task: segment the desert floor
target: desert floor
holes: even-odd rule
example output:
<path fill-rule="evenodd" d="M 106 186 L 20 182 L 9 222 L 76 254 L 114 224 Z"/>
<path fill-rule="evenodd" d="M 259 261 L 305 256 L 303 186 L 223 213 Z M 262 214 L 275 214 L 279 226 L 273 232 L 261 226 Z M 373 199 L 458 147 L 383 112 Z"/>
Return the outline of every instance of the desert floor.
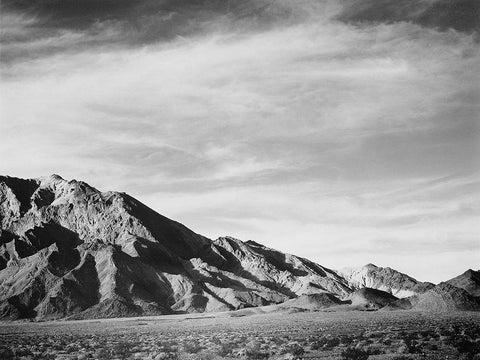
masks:
<path fill-rule="evenodd" d="M 461 312 L 443 313 L 424 313 L 404 311 L 390 312 L 299 312 L 295 313 L 277 312 L 260 314 L 251 309 L 236 312 L 216 314 L 197 314 L 119 319 L 75 321 L 23 322 L 0 322 L 0 359 L 221 359 L 476 359 L 480 359 L 480 313 Z"/>

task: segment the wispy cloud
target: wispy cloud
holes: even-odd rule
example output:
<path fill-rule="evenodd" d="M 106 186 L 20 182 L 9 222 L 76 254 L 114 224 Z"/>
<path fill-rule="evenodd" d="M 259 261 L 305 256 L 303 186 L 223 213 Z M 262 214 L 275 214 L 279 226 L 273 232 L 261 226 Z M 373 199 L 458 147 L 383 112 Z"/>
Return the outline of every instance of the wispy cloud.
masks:
<path fill-rule="evenodd" d="M 480 57 L 475 35 L 451 30 L 441 31 L 409 23 L 350 25 L 333 20 L 340 9 L 336 3 L 282 1 L 275 5 L 259 2 L 244 2 L 244 8 L 229 3 L 218 9 L 204 7 L 197 9 L 189 3 L 173 10 L 169 2 L 157 13 L 147 11 L 152 3 L 147 1 L 133 12 L 101 16 L 93 22 L 77 17 L 71 24 L 50 20 L 43 11 L 34 16 L 15 9 L 3 15 L 7 40 L 2 46 L 2 67 L 0 141 L 1 173 L 30 177 L 56 172 L 68 178 L 81 178 L 100 188 L 127 191 L 160 212 L 184 222 L 193 229 L 212 237 L 229 233 L 302 255 L 334 267 L 389 258 L 398 265 L 409 263 L 416 272 L 429 271 L 414 265 L 426 256 L 424 243 L 435 247 L 440 236 L 452 245 L 430 255 L 440 261 L 457 258 L 459 252 L 478 252 L 475 242 L 478 212 Z M 138 13 L 149 15 L 135 27 Z M 394 239 L 381 246 L 376 239 Z"/>

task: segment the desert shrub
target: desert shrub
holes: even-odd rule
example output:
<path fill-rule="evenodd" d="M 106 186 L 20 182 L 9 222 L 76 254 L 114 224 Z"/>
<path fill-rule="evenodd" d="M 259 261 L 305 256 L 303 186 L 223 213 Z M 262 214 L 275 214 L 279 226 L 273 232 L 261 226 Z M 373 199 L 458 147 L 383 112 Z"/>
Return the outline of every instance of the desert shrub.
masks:
<path fill-rule="evenodd" d="M 420 344 L 416 341 L 409 339 L 404 339 L 405 344 L 407 349 L 407 352 L 411 354 L 417 354 L 422 352 L 422 348 Z"/>
<path fill-rule="evenodd" d="M 480 353 L 480 343 L 471 340 L 465 337 L 456 337 L 458 338 L 454 338 L 450 341 L 450 345 L 454 347 L 458 352 L 465 355 L 467 359 L 473 359 L 474 355 Z"/>
<path fill-rule="evenodd" d="M 424 330 L 419 333 L 419 337 L 425 338 L 426 339 L 430 338 L 435 335 L 435 332 L 434 332 L 430 330 Z"/>
<path fill-rule="evenodd" d="M 0 347 L 0 358 L 5 359 L 14 359 L 15 357 L 14 353 L 10 348 L 4 347 Z"/>
<path fill-rule="evenodd" d="M 70 354 L 79 350 L 79 347 L 78 346 L 74 344 L 72 344 L 68 345 L 65 349 L 65 352 L 68 354 Z"/>
<path fill-rule="evenodd" d="M 210 351 L 203 351 L 195 355 L 195 360 L 211 360 L 216 358 L 216 354 Z"/>
<path fill-rule="evenodd" d="M 353 343 L 354 341 L 354 337 L 352 336 L 346 335 L 342 335 L 340 338 L 340 342 L 345 345 L 349 345 Z"/>
<path fill-rule="evenodd" d="M 268 359 L 269 357 L 269 353 L 260 349 L 256 347 L 257 348 L 250 348 L 246 350 L 246 355 L 247 359 L 254 360 L 259 360 Z"/>
<path fill-rule="evenodd" d="M 311 346 L 313 350 L 318 350 L 322 348 L 330 349 L 340 345 L 341 341 L 340 338 L 336 337 L 329 337 L 323 336 L 319 338 L 318 338 Z"/>
<path fill-rule="evenodd" d="M 231 343 L 220 343 L 219 346 L 220 346 L 218 350 L 217 349 L 217 354 L 222 357 L 224 357 L 230 354 L 234 348 L 235 346 L 235 344 Z"/>
<path fill-rule="evenodd" d="M 341 342 L 339 338 L 335 337 L 333 338 L 328 339 L 326 344 L 325 345 L 326 348 L 332 348 L 340 345 Z"/>
<path fill-rule="evenodd" d="M 433 344 L 429 343 L 430 344 L 425 345 L 425 347 L 427 350 L 434 351 L 438 350 L 438 346 L 437 344 Z"/>
<path fill-rule="evenodd" d="M 196 354 L 200 352 L 203 348 L 199 343 L 198 341 L 191 341 L 193 342 L 185 343 L 183 345 L 183 351 L 190 354 Z"/>
<path fill-rule="evenodd" d="M 378 355 L 383 354 L 386 352 L 379 347 L 371 346 L 363 349 L 370 355 Z"/>
<path fill-rule="evenodd" d="M 24 357 L 33 356 L 33 354 L 31 350 L 29 349 L 23 348 L 25 349 L 17 349 L 15 352 L 15 357 Z M 0 352 L 0 359 L 4 359 L 3 358 Z M 60 350 L 62 350 L 61 348 Z"/>
<path fill-rule="evenodd" d="M 274 344 L 279 345 L 283 344 L 285 341 L 285 339 L 283 338 L 277 337 L 273 337 L 271 340 Z"/>
<path fill-rule="evenodd" d="M 53 354 L 41 353 L 43 354 L 35 355 L 32 357 L 31 358 L 35 360 L 54 360 L 58 357 L 54 354 Z"/>
<path fill-rule="evenodd" d="M 319 338 L 312 343 L 311 348 L 314 350 L 318 350 L 322 348 L 326 344 L 327 338 L 323 336 Z"/>
<path fill-rule="evenodd" d="M 113 354 L 116 358 L 117 357 L 121 359 L 125 359 L 129 357 L 130 355 L 130 350 L 131 348 L 129 343 L 124 342 L 120 342 L 115 344 L 112 350 Z"/>
<path fill-rule="evenodd" d="M 103 359 L 110 358 L 112 354 L 105 348 L 103 347 L 99 347 L 101 348 L 97 348 L 97 349 L 95 352 L 95 357 L 99 359 Z"/>
<path fill-rule="evenodd" d="M 297 345 L 292 346 L 289 351 L 289 353 L 295 356 L 295 357 L 299 357 L 303 355 L 305 352 L 304 348 L 300 345 L 297 344 Z"/>
<path fill-rule="evenodd" d="M 164 360 L 178 360 L 179 358 L 179 356 L 177 352 L 162 352 L 156 355 L 155 359 Z"/>
<path fill-rule="evenodd" d="M 342 351 L 341 355 L 342 359 L 347 360 L 367 360 L 370 354 L 368 351 L 361 348 L 353 347 L 348 347 L 348 348 Z"/>
<path fill-rule="evenodd" d="M 388 345 L 387 346 L 392 344 L 392 340 L 390 338 L 386 338 L 382 340 L 382 342 L 384 345 Z"/>
<path fill-rule="evenodd" d="M 468 336 L 473 339 L 479 339 L 480 337 L 480 325 L 479 325 L 475 323 L 469 323 L 465 326 L 464 333 L 467 337 Z"/>
<path fill-rule="evenodd" d="M 280 355 L 287 354 L 291 354 L 296 359 L 301 358 L 305 352 L 304 348 L 299 344 L 298 343 L 294 343 L 282 347 L 280 350 Z"/>

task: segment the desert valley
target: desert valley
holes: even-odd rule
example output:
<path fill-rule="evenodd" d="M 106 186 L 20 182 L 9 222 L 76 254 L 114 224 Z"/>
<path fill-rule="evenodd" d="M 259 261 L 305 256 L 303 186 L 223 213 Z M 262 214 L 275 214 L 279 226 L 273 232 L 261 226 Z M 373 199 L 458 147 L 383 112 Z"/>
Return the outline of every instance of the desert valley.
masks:
<path fill-rule="evenodd" d="M 300 360 L 480 360 L 480 0 L 0 0 L 0 360 Z"/>

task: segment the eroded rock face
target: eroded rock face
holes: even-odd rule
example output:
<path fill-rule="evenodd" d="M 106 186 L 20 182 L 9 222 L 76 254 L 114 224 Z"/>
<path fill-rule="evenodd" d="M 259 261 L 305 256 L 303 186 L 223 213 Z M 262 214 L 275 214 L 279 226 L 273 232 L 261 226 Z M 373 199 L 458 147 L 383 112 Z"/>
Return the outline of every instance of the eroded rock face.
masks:
<path fill-rule="evenodd" d="M 423 293 L 434 287 L 434 284 L 426 282 L 420 282 L 413 278 L 407 275 L 387 267 L 385 268 L 376 266 L 372 264 L 368 264 L 359 268 L 346 268 L 339 271 L 339 275 L 343 276 L 348 282 L 350 286 L 356 289 L 369 288 L 381 290 L 400 298 L 404 298 Z"/>
<path fill-rule="evenodd" d="M 350 295 L 349 300 L 351 301 L 351 305 L 360 309 L 371 310 L 375 310 L 380 309 L 399 299 L 390 293 L 381 290 L 365 287 L 367 288 L 362 288 L 356 291 Z"/>
<path fill-rule="evenodd" d="M 221 311 L 283 303 L 288 306 L 316 309 L 342 304 L 359 294 L 373 301 L 378 308 L 386 304 L 393 309 L 425 308 L 470 309 L 477 307 L 478 272 L 468 272 L 444 285 L 423 283 L 389 268 L 380 268 L 370 264 L 362 268 L 336 272 L 303 258 L 277 251 L 252 241 L 244 242 L 231 237 L 222 237 L 213 241 L 193 232 L 181 224 L 159 214 L 125 193 L 101 192 L 82 181 L 67 181 L 56 175 L 37 179 L 22 179 L 0 176 L 0 318 L 35 318 L 39 319 L 70 318 L 74 319 Z M 373 289 L 357 291 L 367 287 L 389 292 L 380 296 Z M 389 294 L 410 298 L 397 300 Z"/>
<path fill-rule="evenodd" d="M 124 193 L 102 192 L 81 181 L 66 181 L 58 175 L 29 180 L 0 176 L 0 316 L 6 318 L 87 318 L 163 314 L 177 312 L 225 311 L 247 307 L 281 303 L 300 295 L 324 292 L 340 297 L 346 297 L 352 290 L 344 279 L 335 272 L 305 259 L 282 253 L 253 242 L 243 242 L 234 238 L 226 237 L 212 241 L 161 215 Z"/>
<path fill-rule="evenodd" d="M 430 311 L 446 312 L 459 310 L 470 311 L 476 311 L 480 310 L 480 298 L 473 296 L 463 289 L 452 285 L 447 282 L 442 282 L 423 294 L 413 299 L 412 303 L 413 309 L 417 310 Z"/>
<path fill-rule="evenodd" d="M 454 278 L 447 281 L 448 284 L 458 287 L 466 291 L 473 296 L 480 297 L 480 271 L 477 271 L 470 269 L 464 273 Z"/>

